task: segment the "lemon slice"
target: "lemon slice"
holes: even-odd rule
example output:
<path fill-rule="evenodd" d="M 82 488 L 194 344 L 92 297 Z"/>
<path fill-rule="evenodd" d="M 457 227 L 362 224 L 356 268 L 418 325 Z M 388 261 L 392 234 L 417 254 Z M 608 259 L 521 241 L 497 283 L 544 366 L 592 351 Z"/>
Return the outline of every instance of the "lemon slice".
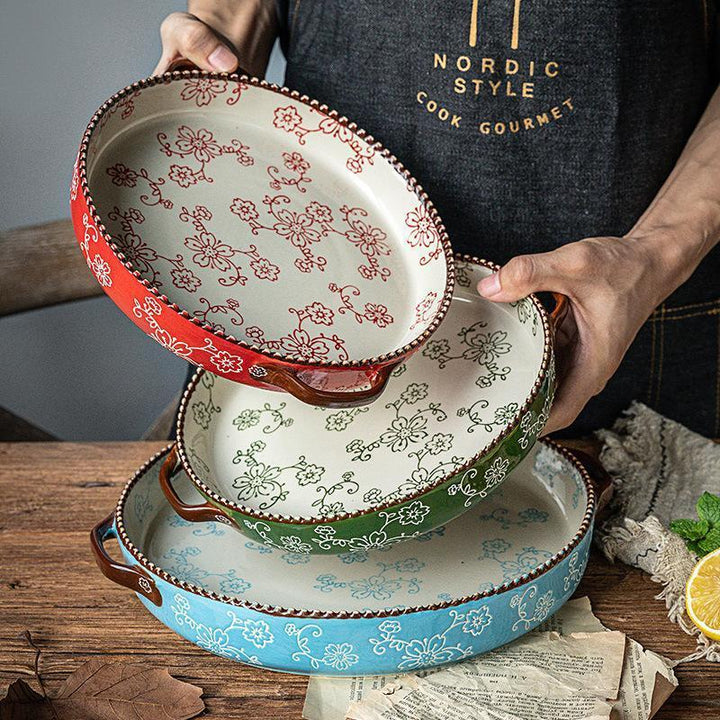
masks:
<path fill-rule="evenodd" d="M 686 587 L 686 608 L 689 616 L 695 625 L 708 637 L 715 640 L 720 640 L 720 548 L 701 559 L 694 568 Z"/>

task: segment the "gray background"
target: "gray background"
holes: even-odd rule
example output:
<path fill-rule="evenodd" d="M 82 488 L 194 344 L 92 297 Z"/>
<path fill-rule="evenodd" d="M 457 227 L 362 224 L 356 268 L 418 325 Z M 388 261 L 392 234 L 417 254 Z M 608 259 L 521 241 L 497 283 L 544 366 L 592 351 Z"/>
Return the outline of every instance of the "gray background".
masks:
<path fill-rule="evenodd" d="M 69 179 L 75 152 L 86 123 L 100 104 L 118 89 L 152 72 L 160 53 L 159 24 L 169 12 L 186 9 L 184 2 L 125 0 L 64 0 L 63 4 L 46 0 L 0 1 L 0 199 L 0 230 L 68 217 Z M 98 298 L 0 319 L 0 362 L 4 379 L 0 386 L 0 405 L 65 440 L 133 439 L 139 437 L 179 390 L 185 378 L 186 364 L 143 335 L 107 298 Z M 281 54 L 275 47 L 268 74 L 269 79 L 280 83 L 284 70 Z"/>

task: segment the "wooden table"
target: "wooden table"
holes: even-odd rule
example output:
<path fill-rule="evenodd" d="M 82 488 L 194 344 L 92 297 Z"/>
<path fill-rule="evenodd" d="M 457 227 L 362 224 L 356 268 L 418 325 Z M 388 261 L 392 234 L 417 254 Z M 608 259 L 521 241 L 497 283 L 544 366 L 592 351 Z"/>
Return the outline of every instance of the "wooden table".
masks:
<path fill-rule="evenodd" d="M 133 470 L 163 445 L 159 442 L 92 444 L 54 443 L 0 444 L 0 687 L 21 676 L 34 685 L 32 670 L 34 653 L 20 633 L 27 630 L 40 650 L 40 672 L 51 695 L 67 675 L 85 661 L 98 656 L 124 662 L 140 662 L 167 668 L 173 675 L 203 688 L 209 716 L 225 719 L 300 719 L 307 679 L 247 667 L 212 656 L 172 633 L 147 613 L 132 593 L 107 581 L 96 568 L 88 546 L 88 530 L 114 508 L 120 490 Z M 611 565 L 595 552 L 578 594 L 589 594 L 596 613 L 607 626 L 627 633 L 648 648 L 677 659 L 693 650 L 695 642 L 667 620 L 663 603 L 653 598 L 660 588 L 645 575 L 624 565 Z M 720 716 L 720 666 L 702 661 L 678 667 L 679 688 L 656 717 L 660 720 L 718 720 Z"/>

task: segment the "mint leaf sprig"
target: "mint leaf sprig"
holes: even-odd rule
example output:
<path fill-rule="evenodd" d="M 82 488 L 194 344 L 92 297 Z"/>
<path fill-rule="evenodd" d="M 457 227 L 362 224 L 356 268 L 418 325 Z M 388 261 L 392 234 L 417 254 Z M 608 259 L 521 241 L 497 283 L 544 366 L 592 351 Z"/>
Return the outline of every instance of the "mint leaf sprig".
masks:
<path fill-rule="evenodd" d="M 678 519 L 670 522 L 670 529 L 684 539 L 688 549 L 701 558 L 720 547 L 720 497 L 708 492 L 704 492 L 697 501 L 696 509 L 699 520 L 685 519 Z"/>

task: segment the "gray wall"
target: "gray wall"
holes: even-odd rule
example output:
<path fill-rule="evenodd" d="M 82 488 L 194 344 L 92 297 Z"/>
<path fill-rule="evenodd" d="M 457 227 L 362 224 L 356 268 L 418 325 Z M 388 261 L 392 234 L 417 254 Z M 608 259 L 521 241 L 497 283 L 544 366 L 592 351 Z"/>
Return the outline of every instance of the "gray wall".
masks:
<path fill-rule="evenodd" d="M 0 1 L 0 168 L 0 230 L 67 217 L 70 173 L 77 146 L 88 119 L 101 103 L 116 90 L 150 73 L 160 53 L 158 26 L 166 13 L 185 8 L 185 2 L 125 0 L 64 0 L 61 4 L 50 0 Z M 0 384 L 0 404 L 61 438 L 69 440 L 131 439 L 139 437 L 182 386 L 187 365 L 144 336 L 110 301 L 102 297 L 0 319 L 0 362 L 5 380 Z M 276 48 L 267 77 L 280 82 L 283 72 L 282 59 Z"/>

